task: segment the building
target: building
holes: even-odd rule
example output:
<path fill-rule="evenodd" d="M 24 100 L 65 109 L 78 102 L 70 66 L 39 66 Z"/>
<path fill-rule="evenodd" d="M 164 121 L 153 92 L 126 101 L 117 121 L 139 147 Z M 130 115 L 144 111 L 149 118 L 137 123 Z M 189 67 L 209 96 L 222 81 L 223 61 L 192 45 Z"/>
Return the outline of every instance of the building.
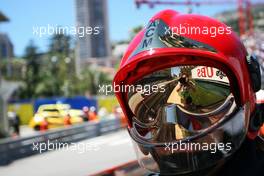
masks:
<path fill-rule="evenodd" d="M 13 45 L 10 39 L 7 34 L 1 33 L 0 34 L 0 63 L 2 59 L 10 59 L 14 56 L 13 51 Z M 1 11 L 0 14 L 0 22 L 8 22 L 9 20 Z M 12 72 L 10 62 L 8 62 L 6 69 L 7 70 L 7 74 L 10 76 Z M 0 74 L 0 78 L 1 80 L 1 76 Z"/>
<path fill-rule="evenodd" d="M 14 56 L 13 51 L 13 45 L 7 34 L 0 33 L 0 59 L 8 59 L 13 57 Z"/>
<path fill-rule="evenodd" d="M 5 93 L 6 93 L 3 87 L 5 86 L 6 88 L 6 84 L 4 84 L 2 79 L 1 76 L 1 69 L 0 72 L 0 138 L 6 136 L 6 135 L 8 132 L 8 121 L 6 113 L 7 109 L 7 105 L 6 101 L 4 97 Z M 9 21 L 9 20 L 1 11 L 0 13 L 0 23 L 3 22 Z M 1 63 L 1 59 L 0 61 Z"/>
<path fill-rule="evenodd" d="M 111 55 L 111 48 L 109 38 L 108 22 L 107 5 L 107 0 L 76 0 L 76 28 L 92 28 L 92 34 L 86 34 L 82 37 L 77 35 L 76 58 L 76 68 L 77 72 L 80 71 L 82 63 L 86 63 L 90 61 L 97 61 L 101 63 L 107 62 L 108 57 Z M 96 30 L 98 29 L 98 35 Z"/>
<path fill-rule="evenodd" d="M 5 58 L 9 58 L 13 57 L 13 45 L 10 40 L 8 36 L 5 34 L 0 33 L 0 59 Z M 0 22 L 8 22 L 9 20 L 0 10 Z"/>

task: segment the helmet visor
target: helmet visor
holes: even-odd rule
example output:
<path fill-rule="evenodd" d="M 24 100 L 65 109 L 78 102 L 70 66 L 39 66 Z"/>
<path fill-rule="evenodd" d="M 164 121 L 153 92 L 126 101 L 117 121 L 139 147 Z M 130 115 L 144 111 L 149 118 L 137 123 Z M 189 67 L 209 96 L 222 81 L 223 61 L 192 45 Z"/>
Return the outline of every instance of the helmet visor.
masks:
<path fill-rule="evenodd" d="M 228 78 L 224 72 L 216 68 L 204 66 L 178 66 L 158 71 L 144 77 L 135 83 L 133 87 L 129 89 L 127 96 L 130 109 L 134 115 L 132 119 L 132 127 L 129 131 L 131 136 L 137 144 L 135 146 L 137 151 L 140 164 L 152 171 L 159 172 L 165 168 L 166 171 L 175 170 L 179 172 L 186 172 L 203 168 L 206 164 L 211 165 L 217 161 L 233 152 L 240 144 L 245 135 L 245 118 L 241 118 L 244 113 L 243 109 L 238 108 L 230 88 L 230 83 Z M 218 143 L 226 149 L 230 147 L 230 151 L 222 150 L 219 154 L 215 154 L 211 162 L 207 162 L 208 157 L 213 153 L 207 150 L 204 155 L 204 150 L 201 148 L 203 143 L 210 145 L 217 145 Z M 169 145 L 179 144 L 183 142 L 185 144 L 194 142 L 195 148 L 186 148 L 182 151 L 180 148 L 174 149 L 169 148 Z M 239 123 L 235 123 L 234 119 L 239 121 Z"/>
<path fill-rule="evenodd" d="M 247 132 L 246 127 L 247 121 L 246 123 L 247 108 L 249 108 L 245 106 L 232 115 L 232 118 L 227 118 L 231 116 L 226 117 L 226 122 L 219 125 L 213 130 L 209 130 L 205 133 L 191 139 L 187 140 L 182 140 L 166 142 L 157 144 L 144 141 L 137 136 L 135 132 L 135 128 L 131 128 L 129 132 L 133 140 L 134 147 L 136 151 L 137 157 L 140 165 L 144 168 L 152 172 L 168 175 L 183 174 L 183 173 L 198 172 L 215 166 L 226 159 L 238 149 L 244 140 Z"/>
<path fill-rule="evenodd" d="M 210 127 L 219 121 L 227 113 L 234 102 L 234 98 L 230 90 L 230 85 L 227 76 L 221 71 L 213 67 L 199 66 L 178 66 L 155 72 L 144 77 L 136 83 L 133 90 L 128 90 L 128 103 L 130 108 L 134 115 L 132 123 L 140 136 L 146 140 L 153 142 L 165 142 L 183 139 L 187 137 L 192 136 Z"/>

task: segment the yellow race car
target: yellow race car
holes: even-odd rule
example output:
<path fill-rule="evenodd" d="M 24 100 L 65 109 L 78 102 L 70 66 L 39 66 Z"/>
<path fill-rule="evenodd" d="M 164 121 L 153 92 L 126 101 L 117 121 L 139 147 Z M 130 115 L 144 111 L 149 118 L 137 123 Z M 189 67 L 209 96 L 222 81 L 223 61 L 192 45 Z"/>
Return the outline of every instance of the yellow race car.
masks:
<path fill-rule="evenodd" d="M 65 126 L 66 125 L 82 123 L 84 120 L 85 116 L 82 110 L 72 109 L 71 110 L 70 105 L 66 104 L 48 104 L 44 105 L 41 105 L 31 120 L 29 124 L 29 126 L 35 129 L 36 130 L 40 130 L 44 128 L 47 129 Z"/>

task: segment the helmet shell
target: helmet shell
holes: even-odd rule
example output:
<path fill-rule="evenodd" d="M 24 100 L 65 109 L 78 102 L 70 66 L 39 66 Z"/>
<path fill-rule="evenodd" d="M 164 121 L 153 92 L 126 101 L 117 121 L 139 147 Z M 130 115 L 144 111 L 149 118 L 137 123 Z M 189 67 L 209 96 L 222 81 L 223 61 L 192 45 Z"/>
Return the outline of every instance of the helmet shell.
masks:
<path fill-rule="evenodd" d="M 132 84 L 144 76 L 160 69 L 170 67 L 176 65 L 197 64 L 202 64 L 210 66 L 219 67 L 226 72 L 230 80 L 231 87 L 233 87 L 239 105 L 243 105 L 250 102 L 250 112 L 253 112 L 255 105 L 255 95 L 250 84 L 250 79 L 246 61 L 247 53 L 245 48 L 239 38 L 227 25 L 212 18 L 200 15 L 190 14 L 181 14 L 172 10 L 165 10 L 160 12 L 150 19 L 150 23 L 159 19 L 172 29 L 176 27 L 178 29 L 183 25 L 186 27 L 197 27 L 201 29 L 205 27 L 209 29 L 230 29 L 227 31 L 220 34 L 220 32 L 215 36 L 208 32 L 208 34 L 202 33 L 192 33 L 188 32 L 182 33 L 180 35 L 195 41 L 200 42 L 215 49 L 216 52 L 212 52 L 207 50 L 203 50 L 198 48 L 176 48 L 172 47 L 166 48 L 153 48 L 141 51 L 133 55 L 148 32 L 149 28 L 146 27 L 140 31 L 130 43 L 121 61 L 119 69 L 117 72 L 113 81 L 114 86 L 119 86 L 128 84 Z M 117 98 L 128 120 L 130 128 L 131 123 L 130 122 L 132 115 L 127 104 L 126 95 L 124 92 L 115 92 Z"/>

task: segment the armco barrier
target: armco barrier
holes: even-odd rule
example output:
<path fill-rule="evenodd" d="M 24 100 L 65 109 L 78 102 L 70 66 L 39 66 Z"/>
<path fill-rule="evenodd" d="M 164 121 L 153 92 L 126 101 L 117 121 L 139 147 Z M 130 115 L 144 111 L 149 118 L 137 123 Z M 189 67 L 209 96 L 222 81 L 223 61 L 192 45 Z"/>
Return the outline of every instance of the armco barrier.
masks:
<path fill-rule="evenodd" d="M 120 119 L 116 118 L 115 119 L 109 120 L 102 120 L 99 124 L 100 134 L 103 134 L 111 131 L 115 131 L 117 129 L 121 128 L 121 123 Z"/>
<path fill-rule="evenodd" d="M 98 122 L 89 122 L 81 124 L 68 127 L 63 129 L 59 129 L 51 131 L 46 132 L 42 132 L 33 136 L 14 139 L 4 139 L 0 141 L 0 165 L 4 165 L 8 164 L 14 160 L 36 154 L 39 154 L 39 151 L 33 150 L 33 144 L 40 143 L 47 143 L 47 141 L 54 143 L 54 144 L 58 142 L 61 143 L 69 143 L 91 138 L 113 131 L 117 130 L 121 128 L 120 119 L 111 119 Z"/>

